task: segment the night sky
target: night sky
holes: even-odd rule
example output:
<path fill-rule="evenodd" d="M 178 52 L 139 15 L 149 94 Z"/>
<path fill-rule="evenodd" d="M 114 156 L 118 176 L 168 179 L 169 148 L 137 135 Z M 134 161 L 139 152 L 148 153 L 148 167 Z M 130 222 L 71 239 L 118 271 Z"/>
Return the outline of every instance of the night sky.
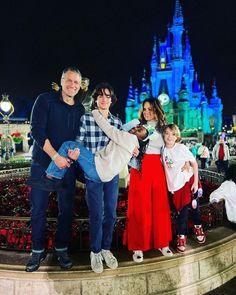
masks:
<path fill-rule="evenodd" d="M 0 34 L 1 38 L 0 51 L 0 93 L 7 93 L 15 106 L 15 115 L 24 115 L 28 116 L 32 103 L 38 94 L 50 90 L 51 81 L 59 82 L 62 69 L 69 65 L 76 65 L 81 71 L 83 76 L 89 77 L 91 81 L 91 90 L 98 82 L 107 81 L 112 84 L 118 97 L 118 101 L 111 111 L 124 119 L 124 111 L 130 76 L 132 76 L 134 86 L 140 88 L 141 79 L 145 67 L 149 76 L 154 34 L 159 39 L 163 40 L 166 36 L 168 23 L 172 23 L 175 0 L 161 0 L 131 1 L 106 0 L 63 1 L 63 5 L 56 1 L 12 1 L 8 0 L 0 3 Z M 224 115 L 228 116 L 236 112 L 235 105 L 236 77 L 236 0 L 219 1 L 213 0 L 181 0 L 185 24 L 188 29 L 194 66 L 198 73 L 199 81 L 205 83 L 207 97 L 209 97 L 213 79 L 216 79 L 218 93 L 224 105 Z"/>

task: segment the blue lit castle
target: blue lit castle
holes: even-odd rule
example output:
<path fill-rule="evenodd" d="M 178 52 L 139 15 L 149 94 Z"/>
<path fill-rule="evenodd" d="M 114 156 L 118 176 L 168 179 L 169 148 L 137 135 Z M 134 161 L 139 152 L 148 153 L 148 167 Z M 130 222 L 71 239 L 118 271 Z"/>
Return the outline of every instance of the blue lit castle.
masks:
<path fill-rule="evenodd" d="M 172 26 L 168 28 L 168 32 L 166 40 L 157 44 L 156 37 L 154 40 L 153 52 L 151 62 L 151 78 L 150 76 L 151 86 L 146 79 L 146 70 L 143 74 L 141 90 L 134 89 L 132 85 L 132 79 L 130 83 L 126 107 L 126 122 L 138 117 L 138 111 L 143 100 L 151 95 L 158 98 L 162 105 L 169 123 L 175 123 L 179 126 L 183 136 L 193 136 L 199 133 L 216 135 L 222 129 L 222 111 L 223 107 L 221 100 L 218 96 L 215 82 L 213 83 L 212 88 L 211 98 L 209 99 L 205 96 L 204 85 L 200 86 L 198 80 L 197 74 L 194 68 L 191 53 L 191 48 L 189 42 L 188 35 L 183 25 L 183 18 L 182 9 L 179 0 L 176 0 L 174 17 Z"/>

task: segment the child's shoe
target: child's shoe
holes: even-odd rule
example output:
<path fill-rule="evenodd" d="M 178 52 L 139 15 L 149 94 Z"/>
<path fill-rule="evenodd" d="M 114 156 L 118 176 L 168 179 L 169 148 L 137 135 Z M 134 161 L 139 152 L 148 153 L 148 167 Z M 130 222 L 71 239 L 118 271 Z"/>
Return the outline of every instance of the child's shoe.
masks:
<path fill-rule="evenodd" d="M 203 231 L 202 225 L 194 225 L 194 228 L 193 228 L 196 239 L 199 244 L 201 244 L 205 243 L 206 239 L 206 237 Z"/>
<path fill-rule="evenodd" d="M 187 239 L 185 235 L 178 235 L 177 238 L 177 252 L 182 253 L 184 253 L 186 248 L 186 241 Z"/>

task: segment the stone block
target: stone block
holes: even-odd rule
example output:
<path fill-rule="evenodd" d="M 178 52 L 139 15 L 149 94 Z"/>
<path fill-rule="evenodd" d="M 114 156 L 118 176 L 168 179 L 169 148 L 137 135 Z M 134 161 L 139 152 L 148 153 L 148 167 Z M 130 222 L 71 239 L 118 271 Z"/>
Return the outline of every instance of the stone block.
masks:
<path fill-rule="evenodd" d="M 213 256 L 207 257 L 204 259 L 199 261 L 200 277 L 202 279 L 207 278 L 213 275 L 221 272 L 225 269 L 229 267 L 233 262 L 232 255 L 232 251 L 233 250 L 229 249 L 225 251 L 217 254 Z"/>
<path fill-rule="evenodd" d="M 197 281 L 198 281 L 199 277 L 198 263 L 196 262 L 192 262 L 194 263 L 182 264 L 180 263 L 179 265 L 173 268 L 160 270 L 147 274 L 148 288 L 148 294 L 150 293 L 151 294 L 157 292 L 161 292 L 173 290 L 181 287 L 184 286 L 192 284 Z"/>

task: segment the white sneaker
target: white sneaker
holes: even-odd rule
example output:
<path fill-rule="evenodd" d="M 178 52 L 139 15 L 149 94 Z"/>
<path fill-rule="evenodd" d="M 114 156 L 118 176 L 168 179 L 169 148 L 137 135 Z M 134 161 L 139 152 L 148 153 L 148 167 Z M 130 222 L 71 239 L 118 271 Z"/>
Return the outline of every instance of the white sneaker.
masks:
<path fill-rule="evenodd" d="M 96 273 L 101 273 L 103 272 L 103 268 L 102 257 L 101 252 L 97 253 L 95 253 L 91 251 L 90 256 L 91 262 L 91 266 L 92 270 Z"/>
<path fill-rule="evenodd" d="M 133 253 L 133 260 L 138 263 L 142 262 L 143 260 L 143 252 L 139 250 L 135 250 Z"/>
<path fill-rule="evenodd" d="M 167 247 L 159 248 L 159 249 L 163 256 L 165 256 L 169 257 L 173 256 L 173 253 L 168 246 Z"/>
<path fill-rule="evenodd" d="M 103 258 L 104 259 L 107 266 L 112 269 L 116 269 L 118 267 L 118 263 L 117 260 L 111 252 L 110 250 L 106 250 L 102 249 L 101 254 Z"/>

